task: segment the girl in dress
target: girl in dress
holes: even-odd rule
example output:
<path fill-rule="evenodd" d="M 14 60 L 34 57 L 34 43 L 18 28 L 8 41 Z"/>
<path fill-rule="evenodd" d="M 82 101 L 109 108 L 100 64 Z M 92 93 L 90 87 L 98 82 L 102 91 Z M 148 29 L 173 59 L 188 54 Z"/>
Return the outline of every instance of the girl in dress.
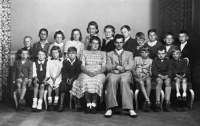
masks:
<path fill-rule="evenodd" d="M 87 33 L 89 33 L 89 36 L 86 36 L 84 46 L 85 44 L 85 49 L 88 50 L 92 49 L 91 48 L 89 43 L 90 39 L 92 36 L 96 36 L 100 38 L 101 41 L 102 39 L 102 38 L 99 34 L 98 36 L 99 29 L 98 28 L 98 24 L 94 21 L 90 21 L 92 22 L 89 22 L 87 29 Z M 102 43 L 101 44 L 102 46 Z"/>
<path fill-rule="evenodd" d="M 81 43 L 82 39 L 82 35 L 80 30 L 76 28 L 72 30 L 71 35 L 71 41 L 67 41 L 65 45 L 64 46 L 64 52 L 67 53 L 68 53 L 68 48 L 71 47 L 75 47 L 77 50 L 77 57 L 80 59 L 82 53 L 84 49 L 84 46 L 82 42 Z M 65 58 L 67 58 L 66 56 Z"/>
<path fill-rule="evenodd" d="M 56 46 L 60 47 L 62 54 L 64 54 L 64 45 L 63 41 L 65 38 L 65 36 L 62 30 L 57 30 L 54 35 L 54 39 L 57 41 L 55 42 L 54 43 L 50 45 L 48 52 L 49 56 L 51 52 L 51 48 L 54 46 Z"/>
<path fill-rule="evenodd" d="M 114 40 L 115 28 L 111 25 L 107 25 L 107 27 L 106 25 L 104 29 L 105 37 L 107 38 L 103 39 L 102 47 L 101 50 L 104 51 L 109 52 L 114 50 L 115 48 L 114 44 Z"/>
<path fill-rule="evenodd" d="M 71 92 L 71 94 L 78 98 L 80 98 L 85 95 L 85 98 L 87 103 L 87 107 L 85 111 L 86 114 L 90 113 L 90 112 L 94 114 L 97 113 L 96 107 L 97 105 L 98 97 L 102 95 L 102 93 L 103 85 L 105 81 L 105 77 L 104 73 L 106 70 L 106 52 L 100 51 L 99 50 L 101 46 L 99 37 L 95 36 L 92 36 L 90 40 L 91 49 L 90 51 L 84 50 L 83 52 L 82 63 L 81 67 L 82 73 L 80 74 L 78 79 L 74 81 L 72 89 L 70 92 Z"/>
<path fill-rule="evenodd" d="M 52 58 L 49 59 L 47 63 L 47 67 L 46 76 L 47 82 L 46 82 L 48 85 L 48 105 L 52 105 L 53 102 L 52 101 L 52 95 L 51 97 L 52 90 L 55 90 L 55 94 L 54 103 L 53 105 L 56 106 L 57 106 L 59 97 L 59 86 L 62 80 L 61 74 L 62 64 L 63 60 L 62 62 L 62 53 L 60 47 L 56 46 L 54 46 L 51 48 L 50 55 Z"/>

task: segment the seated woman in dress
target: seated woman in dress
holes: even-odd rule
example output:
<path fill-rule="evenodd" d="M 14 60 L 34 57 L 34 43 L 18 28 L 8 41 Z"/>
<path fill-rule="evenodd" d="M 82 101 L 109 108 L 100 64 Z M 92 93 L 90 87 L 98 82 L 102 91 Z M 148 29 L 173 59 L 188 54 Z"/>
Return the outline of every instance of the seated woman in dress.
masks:
<path fill-rule="evenodd" d="M 82 41 L 82 35 L 80 30 L 76 28 L 72 30 L 71 35 L 71 40 L 66 42 L 66 44 L 64 46 L 64 52 L 67 53 L 68 53 L 68 48 L 71 47 L 75 47 L 77 50 L 77 57 L 80 59 L 82 53 L 84 49 L 84 44 L 80 41 Z"/>
<path fill-rule="evenodd" d="M 87 107 L 85 111 L 86 114 L 90 113 L 95 114 L 97 113 L 96 106 L 97 108 L 97 102 L 100 95 L 101 97 L 102 93 L 103 85 L 105 81 L 105 77 L 104 73 L 106 70 L 106 52 L 100 51 L 99 50 L 101 47 L 101 42 L 99 38 L 100 37 L 94 36 L 92 38 L 91 36 L 90 42 L 91 50 L 89 51 L 85 50 L 83 51 L 82 62 L 81 68 L 82 72 L 76 81 L 74 81 L 73 86 L 70 92 L 71 94 L 80 99 L 82 97 L 85 95 L 85 99 L 87 103 Z"/>
<path fill-rule="evenodd" d="M 51 52 L 51 48 L 54 46 L 58 46 L 61 50 L 63 56 L 64 52 L 64 45 L 63 41 L 65 38 L 65 36 L 62 30 L 57 30 L 54 35 L 54 39 L 57 41 L 55 42 L 49 46 L 48 52 L 49 56 Z"/>

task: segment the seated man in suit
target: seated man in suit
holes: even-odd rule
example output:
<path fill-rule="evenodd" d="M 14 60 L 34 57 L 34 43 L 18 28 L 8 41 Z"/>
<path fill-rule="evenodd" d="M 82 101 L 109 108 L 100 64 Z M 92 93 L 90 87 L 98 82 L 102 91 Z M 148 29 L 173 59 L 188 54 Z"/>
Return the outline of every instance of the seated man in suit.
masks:
<path fill-rule="evenodd" d="M 105 113 L 105 117 L 111 117 L 112 115 L 113 108 L 118 106 L 116 95 L 117 95 L 118 84 L 120 84 L 120 90 L 122 97 L 122 109 L 127 110 L 128 110 L 131 117 L 137 117 L 137 114 L 134 112 L 133 107 L 133 96 L 132 92 L 130 88 L 132 83 L 132 77 L 131 72 L 133 69 L 134 65 L 133 56 L 132 52 L 126 51 L 123 49 L 124 41 L 125 40 L 123 35 L 121 35 L 117 34 L 114 39 L 115 50 L 108 53 L 107 54 L 107 65 L 106 65 L 108 73 L 107 78 L 107 82 L 108 82 L 106 90 L 107 91 L 106 100 L 107 112 Z"/>

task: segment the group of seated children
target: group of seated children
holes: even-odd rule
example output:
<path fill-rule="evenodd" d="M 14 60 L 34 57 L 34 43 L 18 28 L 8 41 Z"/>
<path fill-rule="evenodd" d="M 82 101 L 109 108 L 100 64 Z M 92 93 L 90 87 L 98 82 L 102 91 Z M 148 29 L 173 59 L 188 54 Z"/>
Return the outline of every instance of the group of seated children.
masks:
<path fill-rule="evenodd" d="M 173 45 L 174 38 L 173 34 L 169 32 L 165 35 L 164 40 L 166 45 L 164 46 L 159 42 L 157 40 L 157 34 L 156 30 L 152 29 L 148 31 L 149 42 L 145 42 L 145 37 L 144 33 L 140 32 L 137 33 L 135 38 L 138 43 L 134 44 L 129 42 L 135 42 L 133 41 L 128 42 L 130 39 L 130 27 L 125 25 L 120 29 L 125 38 L 125 44 L 129 44 L 129 46 L 123 48 L 125 50 L 133 52 L 135 66 L 133 70 L 133 75 L 134 79 L 140 86 L 143 94 L 146 100 L 145 104 L 147 110 L 151 105 L 150 97 L 151 87 L 151 82 L 154 81 L 156 82 L 156 107 L 161 107 L 160 96 L 163 82 L 165 86 L 165 93 L 166 109 L 168 109 L 170 105 L 171 86 L 171 82 L 175 80 L 175 84 L 177 93 L 176 95 L 178 100 L 186 101 L 187 80 L 189 71 L 188 66 L 189 61 L 188 57 L 182 57 L 182 47 L 178 47 Z M 63 111 L 63 106 L 64 97 L 66 92 L 71 90 L 73 82 L 76 80 L 81 72 L 81 66 L 82 62 L 77 57 L 77 48 L 73 47 L 69 47 L 67 51 L 62 57 L 63 51 L 60 47 L 56 45 L 52 46 L 48 55 L 46 50 L 43 49 L 37 50 L 37 55 L 37 60 L 29 58 L 30 53 L 36 53 L 31 51 L 27 48 L 32 48 L 30 45 L 31 37 L 27 36 L 24 39 L 24 44 L 26 48 L 22 48 L 19 53 L 21 53 L 14 64 L 13 81 L 16 86 L 16 90 L 20 105 L 26 105 L 24 98 L 27 86 L 34 85 L 33 94 L 33 102 L 32 106 L 33 110 L 40 111 L 42 110 L 42 106 L 44 93 L 45 88 L 48 92 L 48 105 L 57 106 L 59 102 L 61 105 L 58 111 Z M 115 49 L 113 39 L 115 30 L 113 26 L 108 25 L 104 29 L 107 38 L 103 40 L 102 48 L 104 52 L 107 50 L 111 51 Z M 185 39 L 179 37 L 181 43 L 187 42 L 188 38 L 188 33 L 183 31 L 179 33 L 179 36 L 185 36 Z M 88 33 L 92 33 L 92 28 L 89 24 L 88 30 L 87 28 Z M 179 90 L 182 83 L 183 92 L 182 97 Z M 56 91 L 55 92 L 55 96 L 56 97 L 52 98 L 52 90 Z M 113 42 L 109 46 L 105 47 L 109 42 Z M 86 44 L 89 49 L 89 39 Z M 62 41 L 62 35 L 61 38 L 57 40 Z M 135 45 L 129 49 L 130 45 Z M 39 92 L 39 98 L 37 97 Z M 91 36 L 87 38 L 88 40 Z"/>

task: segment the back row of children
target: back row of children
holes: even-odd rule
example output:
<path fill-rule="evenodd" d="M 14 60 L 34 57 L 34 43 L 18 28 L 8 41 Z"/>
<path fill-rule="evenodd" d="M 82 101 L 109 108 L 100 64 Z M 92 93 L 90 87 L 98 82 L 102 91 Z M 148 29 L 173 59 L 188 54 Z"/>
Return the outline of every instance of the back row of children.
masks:
<path fill-rule="evenodd" d="M 97 36 L 101 38 L 98 34 L 98 26 L 96 22 L 93 21 L 88 24 L 87 32 L 90 34 L 86 38 L 85 44 L 81 42 L 82 36 L 79 29 L 73 29 L 71 35 L 71 41 L 67 41 L 64 45 L 63 40 L 66 39 L 62 30 L 56 31 L 54 38 L 57 41 L 51 44 L 47 41 L 48 35 L 48 31 L 44 28 L 39 31 L 39 35 L 40 41 L 31 46 L 32 37 L 28 36 L 24 37 L 24 43 L 25 47 L 20 50 L 20 55 L 17 55 L 19 59 L 15 61 L 14 66 L 13 78 L 14 82 L 17 87 L 17 91 L 19 98 L 19 104 L 24 105 L 25 103 L 24 96 L 26 92 L 26 87 L 31 85 L 32 81 L 34 85 L 34 95 L 32 107 L 40 111 L 42 108 L 43 96 L 45 85 L 47 85 L 48 95 L 48 103 L 57 106 L 59 98 L 59 84 L 61 93 L 60 103 L 63 103 L 65 93 L 62 92 L 70 89 L 74 80 L 77 79 L 80 72 L 81 60 L 81 54 L 84 49 L 89 49 L 90 45 L 88 40 L 93 36 Z M 181 31 L 179 34 L 179 39 L 181 43 L 180 48 L 173 46 L 174 37 L 172 33 L 167 33 L 164 38 L 166 45 L 162 47 L 162 43 L 157 41 L 157 31 L 151 28 L 148 32 L 149 41 L 145 43 L 145 38 L 144 33 L 140 32 L 136 33 L 136 39 L 132 39 L 130 36 L 131 30 L 129 26 L 125 25 L 121 27 L 121 32 L 125 38 L 124 49 L 133 53 L 135 58 L 135 79 L 140 85 L 146 100 L 146 107 L 148 108 L 151 104 L 149 97 L 151 89 L 151 79 L 153 79 L 157 82 L 156 91 L 156 106 L 160 107 L 160 93 L 163 83 L 166 85 L 165 90 L 165 98 L 167 107 L 170 105 L 171 81 L 176 80 L 177 98 L 180 100 L 186 100 L 186 95 L 188 72 L 187 65 L 189 62 L 192 66 L 191 59 L 192 56 L 187 49 L 191 49 L 187 41 L 189 37 L 187 31 Z M 103 41 L 101 50 L 108 52 L 114 50 L 114 43 L 113 39 L 115 32 L 115 27 L 108 25 L 104 28 L 105 38 Z M 183 85 L 183 96 L 182 98 L 179 91 L 181 82 Z M 53 104 L 51 95 L 52 90 L 55 90 L 55 95 L 54 102 Z M 39 99 L 37 97 L 39 89 Z M 65 54 L 64 58 L 61 56 Z M 181 62 L 174 62 L 179 61 Z"/>

